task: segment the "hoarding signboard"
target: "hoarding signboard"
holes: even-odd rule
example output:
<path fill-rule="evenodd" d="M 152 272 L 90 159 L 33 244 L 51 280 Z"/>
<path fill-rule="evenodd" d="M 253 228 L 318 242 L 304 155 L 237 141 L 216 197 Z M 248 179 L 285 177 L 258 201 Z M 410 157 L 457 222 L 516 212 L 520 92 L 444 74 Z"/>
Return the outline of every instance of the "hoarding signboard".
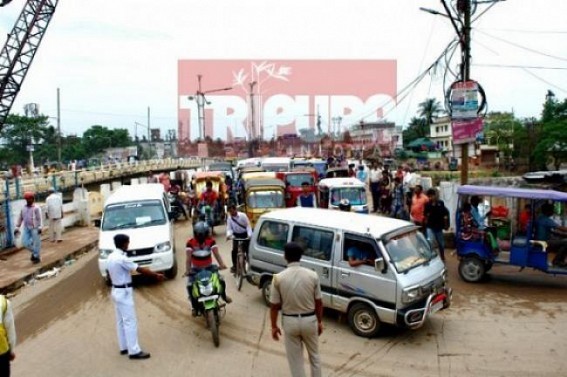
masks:
<path fill-rule="evenodd" d="M 462 144 L 466 143 L 475 142 L 478 134 L 483 131 L 483 119 L 479 117 L 475 118 L 466 120 L 456 120 L 452 121 L 453 144 Z"/>
<path fill-rule="evenodd" d="M 479 103 L 478 97 L 479 93 L 479 88 L 477 83 L 473 81 L 468 81 L 464 82 L 457 82 L 452 85 L 451 92 L 451 119 L 469 119 L 478 117 Z"/>

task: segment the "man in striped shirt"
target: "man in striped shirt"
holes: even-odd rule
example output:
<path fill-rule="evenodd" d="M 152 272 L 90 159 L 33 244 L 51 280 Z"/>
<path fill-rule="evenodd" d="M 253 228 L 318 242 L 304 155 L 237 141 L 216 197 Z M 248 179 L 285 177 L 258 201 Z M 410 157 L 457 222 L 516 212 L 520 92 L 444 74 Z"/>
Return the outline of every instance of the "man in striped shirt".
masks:
<path fill-rule="evenodd" d="M 15 236 L 17 237 L 20 233 L 20 228 L 23 224 L 22 241 L 23 246 L 32 252 L 31 261 L 35 264 L 41 262 L 40 254 L 41 248 L 41 241 L 40 237 L 43 225 L 42 222 L 42 215 L 40 207 L 34 203 L 34 192 L 24 192 L 24 198 L 27 204 L 22 209 L 16 225 Z"/>

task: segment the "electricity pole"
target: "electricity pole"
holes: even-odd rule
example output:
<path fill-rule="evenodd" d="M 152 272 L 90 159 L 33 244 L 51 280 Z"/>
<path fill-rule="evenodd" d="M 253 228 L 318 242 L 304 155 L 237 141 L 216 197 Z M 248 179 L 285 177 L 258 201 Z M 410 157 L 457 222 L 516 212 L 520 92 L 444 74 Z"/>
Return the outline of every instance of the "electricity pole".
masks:
<path fill-rule="evenodd" d="M 149 157 L 151 160 L 152 156 L 151 140 L 150 115 L 150 108 L 148 105 L 147 112 L 147 123 L 148 141 Z"/>
<path fill-rule="evenodd" d="M 470 81 L 470 42 L 471 20 L 471 0 L 461 0 L 459 10 L 463 12 L 463 25 L 461 46 L 462 50 L 462 78 L 464 82 Z M 461 148 L 461 184 L 464 185 L 468 183 L 469 161 L 468 150 L 469 142 L 462 144 Z"/>
<path fill-rule="evenodd" d="M 60 171 L 62 168 L 62 162 L 61 151 L 62 147 L 61 142 L 61 134 L 60 113 L 60 90 L 61 89 L 57 88 L 57 145 L 58 163 L 58 167 Z"/>
<path fill-rule="evenodd" d="M 197 75 L 198 83 L 198 87 L 197 91 L 194 96 L 189 96 L 188 99 L 191 100 L 195 100 L 197 105 L 198 122 L 199 130 L 199 137 L 203 142 L 206 135 L 205 134 L 205 105 L 210 105 L 210 102 L 206 100 L 205 95 L 211 93 L 230 90 L 233 88 L 229 87 L 223 88 L 204 91 L 203 92 L 201 83 L 202 77 L 201 73 Z"/>
<path fill-rule="evenodd" d="M 249 92 L 250 100 L 250 108 L 251 112 L 250 123 L 250 141 L 249 158 L 254 157 L 255 154 L 257 134 L 256 131 L 255 115 L 254 96 L 254 87 L 258 82 L 254 81 L 249 83 L 250 89 L 250 94 Z"/>

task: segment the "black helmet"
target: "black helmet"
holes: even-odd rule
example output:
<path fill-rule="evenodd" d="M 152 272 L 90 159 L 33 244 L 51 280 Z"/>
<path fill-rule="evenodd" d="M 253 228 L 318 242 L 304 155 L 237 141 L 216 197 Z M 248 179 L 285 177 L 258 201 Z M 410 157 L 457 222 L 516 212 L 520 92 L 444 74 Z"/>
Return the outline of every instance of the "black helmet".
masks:
<path fill-rule="evenodd" d="M 350 212 L 351 208 L 351 205 L 349 200 L 345 198 L 345 199 L 340 200 L 339 205 L 339 209 L 342 211 Z"/>
<path fill-rule="evenodd" d="M 195 239 L 196 238 L 199 243 L 203 243 L 208 236 L 209 236 L 209 232 L 210 230 L 209 226 L 206 222 L 202 221 L 198 221 L 193 227 L 193 231 Z"/>

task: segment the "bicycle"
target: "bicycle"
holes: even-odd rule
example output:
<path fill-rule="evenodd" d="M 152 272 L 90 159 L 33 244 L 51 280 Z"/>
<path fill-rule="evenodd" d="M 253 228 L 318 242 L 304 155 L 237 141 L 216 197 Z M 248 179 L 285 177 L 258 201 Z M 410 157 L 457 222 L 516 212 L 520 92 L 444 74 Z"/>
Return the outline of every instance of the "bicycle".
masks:
<path fill-rule="evenodd" d="M 249 240 L 249 238 L 238 239 L 234 238 L 232 239 L 238 243 L 237 250 L 237 257 L 236 270 L 234 274 L 238 291 L 240 291 L 242 287 L 244 279 L 248 277 L 247 270 L 247 266 L 248 262 L 246 253 L 244 249 L 244 242 Z"/>

